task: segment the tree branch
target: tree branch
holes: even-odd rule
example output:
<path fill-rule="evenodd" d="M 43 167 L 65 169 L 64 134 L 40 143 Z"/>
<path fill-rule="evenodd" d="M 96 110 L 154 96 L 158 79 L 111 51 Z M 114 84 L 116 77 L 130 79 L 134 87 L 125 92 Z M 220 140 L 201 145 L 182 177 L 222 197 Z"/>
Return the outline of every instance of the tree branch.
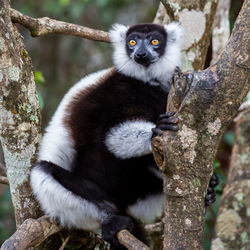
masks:
<path fill-rule="evenodd" d="M 0 177 L 0 184 L 4 184 L 9 185 L 9 181 L 7 177 L 1 176 Z"/>
<path fill-rule="evenodd" d="M 150 248 L 145 245 L 145 244 L 140 241 L 127 230 L 125 229 L 118 232 L 117 236 L 121 244 L 128 248 L 130 250 L 150 250 Z"/>
<path fill-rule="evenodd" d="M 166 204 L 164 249 L 202 249 L 205 208 L 204 199 L 207 191 L 207 187 L 213 171 L 213 166 L 214 160 L 221 136 L 237 112 L 240 105 L 250 88 L 249 75 L 250 62 L 249 57 L 249 36 L 250 32 L 249 7 L 246 0 L 238 17 L 231 37 L 225 49 L 218 59 L 216 63 L 207 69 L 199 72 L 179 73 L 177 72 L 175 80 L 169 96 L 168 109 L 177 111 L 176 115 L 179 119 L 179 131 L 176 133 L 170 131 L 165 133 L 160 137 L 153 138 L 153 149 L 156 160 L 160 168 L 164 173 L 164 191 L 166 194 Z"/>
<path fill-rule="evenodd" d="M 53 33 L 76 36 L 96 41 L 99 41 L 108 43 L 110 42 L 109 37 L 109 33 L 104 31 L 98 30 L 93 29 L 79 25 L 74 24 L 51 19 L 47 17 L 37 18 L 33 18 L 23 14 L 16 10 L 10 8 L 11 19 L 14 23 L 18 23 L 29 29 L 33 37 L 37 37 Z"/>
<path fill-rule="evenodd" d="M 38 219 L 28 219 L 24 221 L 24 222 L 11 237 L 4 242 L 2 246 L 1 250 L 16 249 L 21 250 L 25 250 L 30 247 L 34 247 L 40 245 L 44 241 L 51 235 L 57 233 L 63 229 L 57 222 L 48 216 L 44 215 Z M 130 250 L 150 250 L 147 246 L 136 238 L 127 230 L 122 230 L 116 234 L 121 244 L 125 246 Z"/>
<path fill-rule="evenodd" d="M 249 230 L 248 216 L 247 209 L 249 209 L 250 188 L 249 188 L 250 170 L 250 107 L 240 113 L 234 120 L 236 121 L 235 137 L 235 141 L 232 153 L 230 166 L 227 183 L 224 189 L 220 205 L 219 212 L 216 223 L 216 236 L 212 244 L 212 250 L 223 249 L 247 249 L 249 246 L 248 234 Z"/>
<path fill-rule="evenodd" d="M 23 222 L 23 223 L 11 237 L 4 242 L 1 248 L 2 250 L 13 249 L 25 250 L 26 249 L 33 246 L 37 246 L 51 235 L 56 233 L 62 230 L 62 226 L 61 228 L 56 221 L 45 215 L 46 216 L 43 216 L 38 219 L 28 219 Z"/>

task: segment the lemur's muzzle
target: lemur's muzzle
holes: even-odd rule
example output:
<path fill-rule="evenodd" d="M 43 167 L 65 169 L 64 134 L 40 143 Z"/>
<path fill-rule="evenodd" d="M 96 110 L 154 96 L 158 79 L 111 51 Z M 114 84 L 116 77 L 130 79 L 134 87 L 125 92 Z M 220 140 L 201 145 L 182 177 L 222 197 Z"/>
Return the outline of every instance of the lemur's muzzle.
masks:
<path fill-rule="evenodd" d="M 136 51 L 134 58 L 136 62 L 146 67 L 150 65 L 151 61 L 151 58 L 149 53 L 145 50 L 141 50 L 137 52 Z"/>

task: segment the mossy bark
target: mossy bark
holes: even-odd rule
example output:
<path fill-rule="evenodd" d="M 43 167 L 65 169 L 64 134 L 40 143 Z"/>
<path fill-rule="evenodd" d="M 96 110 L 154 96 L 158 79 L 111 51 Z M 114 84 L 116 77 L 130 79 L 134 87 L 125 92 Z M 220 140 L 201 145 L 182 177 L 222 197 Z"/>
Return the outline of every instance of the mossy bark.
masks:
<path fill-rule="evenodd" d="M 34 78 L 33 69 L 30 57 L 24 47 L 23 40 L 16 28 L 12 24 L 10 18 L 8 9 L 9 5 L 8 1 L 1 0 L 0 3 L 0 91 L 0 138 L 3 149 L 8 178 L 10 183 L 11 196 L 15 211 L 15 215 L 17 226 L 21 224 L 26 218 L 35 218 L 41 215 L 39 207 L 32 194 L 29 184 L 29 171 L 32 165 L 35 161 L 35 156 L 40 138 L 41 134 L 40 127 L 40 109 L 38 99 L 36 95 L 36 88 Z"/>
<path fill-rule="evenodd" d="M 153 148 L 156 160 L 160 168 L 164 173 L 164 190 L 166 194 L 165 228 L 164 249 L 202 249 L 204 218 L 205 213 L 204 200 L 209 181 L 213 172 L 213 164 L 218 145 L 221 137 L 229 123 L 231 122 L 240 105 L 250 88 L 249 75 L 250 62 L 249 57 L 250 32 L 249 7 L 245 1 L 234 28 L 233 33 L 225 49 L 215 64 L 205 70 L 198 72 L 191 72 L 183 74 L 176 74 L 175 78 L 175 82 L 171 91 L 168 106 L 168 110 L 173 110 L 177 111 L 176 115 L 180 121 L 179 126 L 180 130 L 176 133 L 172 132 L 166 132 L 160 137 L 155 138 L 153 142 Z"/>
<path fill-rule="evenodd" d="M 250 202 L 250 107 L 248 110 L 241 112 L 236 119 L 236 134 L 235 143 L 233 149 L 229 173 L 226 186 L 225 186 L 221 202 L 216 225 L 216 237 L 213 241 L 212 246 L 212 250 L 222 249 L 248 249 L 250 244 L 249 233 Z"/>

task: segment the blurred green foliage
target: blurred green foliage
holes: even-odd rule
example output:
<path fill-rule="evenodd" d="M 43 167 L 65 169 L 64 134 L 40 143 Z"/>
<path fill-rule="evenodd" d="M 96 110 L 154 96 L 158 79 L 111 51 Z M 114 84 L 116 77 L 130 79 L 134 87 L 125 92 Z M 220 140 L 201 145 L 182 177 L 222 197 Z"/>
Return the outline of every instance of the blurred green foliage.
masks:
<path fill-rule="evenodd" d="M 0 245 L 12 234 L 15 229 L 15 224 L 13 223 L 14 219 L 14 211 L 11 202 L 11 197 L 9 189 L 7 186 L 4 186 L 0 184 L 0 188 L 3 192 L 4 190 L 2 197 L 0 194 Z"/>

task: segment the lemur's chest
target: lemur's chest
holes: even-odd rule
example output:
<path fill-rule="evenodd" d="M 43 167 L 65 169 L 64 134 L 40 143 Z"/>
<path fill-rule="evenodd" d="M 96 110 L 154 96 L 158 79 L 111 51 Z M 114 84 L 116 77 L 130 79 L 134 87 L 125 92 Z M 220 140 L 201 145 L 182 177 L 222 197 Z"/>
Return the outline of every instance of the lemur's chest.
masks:
<path fill-rule="evenodd" d="M 119 112 L 128 118 L 135 116 L 142 116 L 149 115 L 152 120 L 160 114 L 165 112 L 167 101 L 167 97 L 168 93 L 163 90 L 160 86 L 155 86 L 148 83 L 143 82 L 134 78 L 124 76 L 124 75 L 118 73 L 102 86 L 103 91 L 98 92 L 106 93 L 107 97 L 109 92 L 111 97 L 108 97 L 108 102 L 105 101 L 107 107 L 108 107 L 115 112 L 115 107 L 119 108 Z"/>

